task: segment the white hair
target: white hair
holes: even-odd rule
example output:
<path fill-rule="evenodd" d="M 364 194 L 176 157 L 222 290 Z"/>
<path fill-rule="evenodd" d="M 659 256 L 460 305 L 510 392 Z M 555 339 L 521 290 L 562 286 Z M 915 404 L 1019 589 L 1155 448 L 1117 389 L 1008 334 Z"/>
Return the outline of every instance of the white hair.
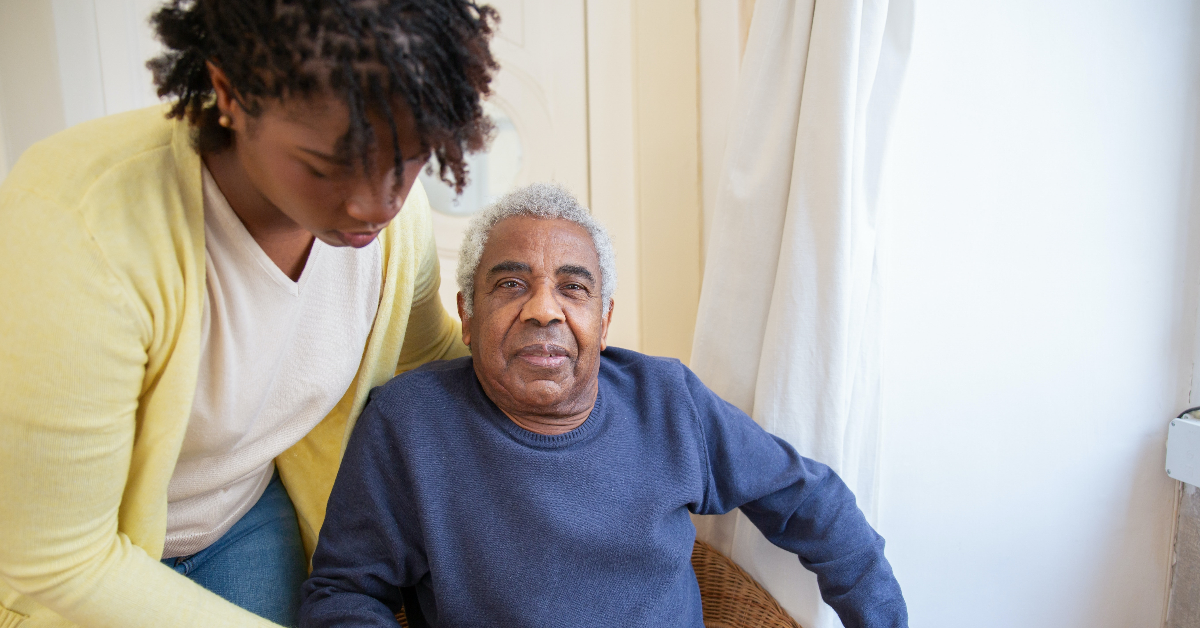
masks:
<path fill-rule="evenodd" d="M 561 219 L 577 224 L 586 230 L 590 235 L 599 260 L 601 291 L 604 312 L 609 309 L 617 281 L 614 252 L 611 241 L 604 227 L 566 190 L 555 184 L 535 183 L 508 193 L 493 204 L 474 216 L 470 222 L 461 245 L 456 281 L 464 300 L 464 308 L 468 317 L 473 315 L 474 280 L 490 232 L 497 224 L 509 218 L 525 216 L 541 219 Z"/>

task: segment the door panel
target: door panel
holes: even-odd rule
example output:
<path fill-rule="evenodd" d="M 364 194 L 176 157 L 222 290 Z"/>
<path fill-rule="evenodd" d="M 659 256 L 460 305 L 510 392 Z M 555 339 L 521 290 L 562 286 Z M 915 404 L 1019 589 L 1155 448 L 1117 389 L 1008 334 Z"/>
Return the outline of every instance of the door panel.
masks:
<path fill-rule="evenodd" d="M 493 80 L 487 109 L 499 128 L 496 138 L 487 153 L 469 158 L 469 185 L 455 205 L 453 190 L 427 172 L 421 175 L 435 210 L 433 218 L 441 269 L 440 295 L 448 311 L 456 313 L 455 296 L 458 290 L 455 279 L 460 244 L 471 215 L 509 190 L 532 182 L 557 181 L 576 195 L 585 206 L 589 202 L 584 5 L 583 0 L 504 0 L 492 3 L 502 15 L 499 30 L 492 43 L 492 51 L 501 68 Z"/>

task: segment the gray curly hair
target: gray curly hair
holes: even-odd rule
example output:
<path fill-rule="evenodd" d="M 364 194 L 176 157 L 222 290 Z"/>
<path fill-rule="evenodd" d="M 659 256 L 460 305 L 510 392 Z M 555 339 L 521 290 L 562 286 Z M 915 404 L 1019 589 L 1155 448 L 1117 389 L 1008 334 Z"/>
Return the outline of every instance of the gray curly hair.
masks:
<path fill-rule="evenodd" d="M 464 308 L 468 316 L 473 316 L 474 278 L 479 266 L 488 237 L 495 225 L 508 218 L 527 216 L 542 219 L 560 219 L 572 222 L 584 228 L 590 235 L 599 259 L 601 290 L 604 312 L 609 309 L 617 281 L 614 250 L 606 229 L 567 191 L 558 185 L 543 183 L 535 183 L 508 193 L 471 219 L 461 246 L 456 280 L 464 301 Z"/>

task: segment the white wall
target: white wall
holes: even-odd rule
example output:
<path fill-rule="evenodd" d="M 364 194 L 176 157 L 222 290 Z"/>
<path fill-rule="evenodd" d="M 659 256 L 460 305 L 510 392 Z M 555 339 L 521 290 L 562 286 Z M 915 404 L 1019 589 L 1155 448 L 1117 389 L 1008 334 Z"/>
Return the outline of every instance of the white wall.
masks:
<path fill-rule="evenodd" d="M 1196 5 L 1185 0 L 963 2 L 959 0 L 922 0 L 917 4 L 913 50 L 885 173 L 885 354 L 883 482 L 880 529 L 907 597 L 914 627 L 1124 628 L 1161 626 L 1169 564 L 1174 485 L 1163 472 L 1166 423 L 1186 402 L 1193 312 L 1185 311 L 1194 298 L 1184 267 L 1192 202 L 1188 156 L 1195 145 Z"/>
<path fill-rule="evenodd" d="M 742 15 L 739 4 L 730 0 L 697 0 L 698 32 L 699 49 L 698 53 L 700 125 L 701 202 L 703 217 L 702 241 L 706 244 L 709 239 L 730 121 L 734 112 L 742 49 L 744 44 L 742 22 L 748 22 L 749 15 Z"/>
<path fill-rule="evenodd" d="M 0 0 L 0 180 L 28 146 L 68 127 L 100 116 L 157 104 L 152 77 L 144 62 L 162 52 L 147 18 L 163 0 Z"/>
<path fill-rule="evenodd" d="M 64 128 L 64 113 L 58 77 L 53 14 L 49 0 L 0 0 L 0 109 L 3 113 L 0 150 L 4 152 L 4 175 L 29 145 Z"/>

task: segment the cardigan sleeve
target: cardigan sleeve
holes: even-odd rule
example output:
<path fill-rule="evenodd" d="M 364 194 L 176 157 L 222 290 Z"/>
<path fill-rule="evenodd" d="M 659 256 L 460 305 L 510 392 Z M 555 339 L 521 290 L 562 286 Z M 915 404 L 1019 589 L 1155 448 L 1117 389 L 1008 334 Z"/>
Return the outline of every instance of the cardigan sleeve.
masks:
<path fill-rule="evenodd" d="M 275 625 L 225 601 L 167 567 L 132 542 L 119 523 L 135 442 L 141 434 L 140 400 L 158 384 L 145 378 L 152 325 L 127 283 L 114 271 L 99 241 L 107 235 L 87 224 L 79 213 L 17 186 L 13 176 L 0 190 L 0 332 L 0 490 L 0 575 L 3 585 L 80 626 L 270 626 Z M 0 625 L 13 625 L 25 612 L 45 616 L 41 608 L 0 608 Z M 0 602 L 12 604 L 16 596 L 5 595 Z"/>
<path fill-rule="evenodd" d="M 439 296 L 440 280 L 440 267 L 431 219 L 426 219 L 419 222 L 423 232 L 416 240 L 422 244 L 417 252 L 419 266 L 416 275 L 412 303 L 402 349 L 398 361 L 396 374 L 411 370 L 429 361 L 451 359 L 469 355 L 469 351 L 462 341 L 461 323 L 444 308 Z M 415 187 L 412 194 L 421 196 L 413 199 L 419 203 L 428 204 L 423 191 Z"/>

